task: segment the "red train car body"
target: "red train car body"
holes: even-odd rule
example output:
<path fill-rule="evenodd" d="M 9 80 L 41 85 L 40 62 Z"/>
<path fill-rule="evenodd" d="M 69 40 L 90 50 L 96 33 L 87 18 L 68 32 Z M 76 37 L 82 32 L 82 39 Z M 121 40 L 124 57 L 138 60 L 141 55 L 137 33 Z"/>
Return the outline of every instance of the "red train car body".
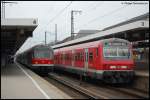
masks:
<path fill-rule="evenodd" d="M 132 81 L 134 74 L 134 63 L 132 57 L 132 45 L 127 40 L 115 38 L 110 38 L 112 39 L 108 39 L 91 42 L 85 43 L 69 46 L 57 48 L 54 48 L 54 61 L 55 67 L 60 68 L 67 71 L 83 75 L 92 77 L 97 79 L 101 79 L 105 81 L 105 82 L 114 83 L 127 83 Z"/>

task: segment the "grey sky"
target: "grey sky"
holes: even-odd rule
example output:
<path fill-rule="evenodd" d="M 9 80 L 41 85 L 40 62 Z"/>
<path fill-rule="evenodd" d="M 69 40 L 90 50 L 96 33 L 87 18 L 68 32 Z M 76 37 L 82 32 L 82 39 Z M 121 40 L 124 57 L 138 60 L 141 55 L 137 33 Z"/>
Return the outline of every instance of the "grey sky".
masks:
<path fill-rule="evenodd" d="M 28 42 L 24 44 L 25 49 L 26 48 L 27 48 L 34 44 L 41 43 L 41 41 L 44 41 L 44 32 L 46 31 L 50 32 L 47 36 L 47 42 L 54 41 L 55 24 L 57 24 L 58 28 L 58 40 L 61 40 L 69 36 L 70 36 L 71 24 L 71 10 L 82 10 L 82 14 L 80 15 L 78 14 L 74 16 L 75 18 L 75 24 L 74 29 L 75 27 L 75 32 L 77 32 L 82 29 L 93 29 L 100 30 L 104 28 L 118 23 L 148 12 L 149 12 L 149 1 L 74 1 L 70 4 L 71 1 L 18 1 L 17 0 L 18 4 L 6 4 L 6 18 L 38 18 L 38 22 L 39 26 L 37 27 L 33 33 L 33 38 L 26 41 Z M 69 7 L 62 12 L 55 18 L 56 15 L 69 4 L 71 5 Z"/>

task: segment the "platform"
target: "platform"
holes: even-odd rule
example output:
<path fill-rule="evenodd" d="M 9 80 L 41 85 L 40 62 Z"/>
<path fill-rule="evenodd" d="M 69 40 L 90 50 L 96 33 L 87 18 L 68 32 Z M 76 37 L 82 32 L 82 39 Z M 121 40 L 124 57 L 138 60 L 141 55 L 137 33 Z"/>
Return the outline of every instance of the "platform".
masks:
<path fill-rule="evenodd" d="M 49 83 L 45 80 L 28 69 L 24 67 L 19 65 L 16 63 L 17 64 L 12 64 L 8 65 L 5 67 L 1 67 L 1 99 L 70 99 L 72 98 L 60 90 L 56 87 Z"/>
<path fill-rule="evenodd" d="M 135 75 L 134 84 L 133 88 L 135 88 L 141 91 L 148 92 L 149 94 L 149 70 L 135 70 Z"/>
<path fill-rule="evenodd" d="M 149 70 L 135 70 L 135 74 L 138 76 L 149 77 Z"/>

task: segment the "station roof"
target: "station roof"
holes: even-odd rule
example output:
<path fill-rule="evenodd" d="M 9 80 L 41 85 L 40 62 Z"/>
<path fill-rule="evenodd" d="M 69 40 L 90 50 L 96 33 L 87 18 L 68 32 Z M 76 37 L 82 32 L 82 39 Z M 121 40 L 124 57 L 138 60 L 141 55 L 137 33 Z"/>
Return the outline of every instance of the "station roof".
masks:
<path fill-rule="evenodd" d="M 91 41 L 92 41 L 106 37 L 111 35 L 113 34 L 120 33 L 124 34 L 122 33 L 126 33 L 130 35 L 130 34 L 134 34 L 134 31 L 141 30 L 146 30 L 144 29 L 148 30 L 149 28 L 149 21 L 147 20 L 141 19 L 143 20 L 140 20 L 133 22 L 121 25 L 117 27 L 112 28 L 105 30 L 102 31 L 97 33 L 93 34 L 83 37 L 81 37 L 81 38 L 70 41 L 60 44 L 58 44 L 51 47 L 54 48 L 58 48 L 71 45 L 75 44 L 80 43 Z"/>
<path fill-rule="evenodd" d="M 1 19 L 1 50 L 2 48 L 1 53 L 2 54 L 14 55 L 15 53 L 20 47 L 28 37 L 32 36 L 32 33 L 37 26 L 38 25 L 37 20 L 38 19 L 32 19 L 34 18 L 26 19 L 17 18 L 13 19 Z"/>
<path fill-rule="evenodd" d="M 142 15 L 135 17 L 123 22 L 117 24 L 103 29 L 104 30 L 112 29 L 112 28 L 120 26 L 126 24 L 131 23 L 136 21 L 148 19 L 149 17 L 149 13 L 149 12 Z"/>

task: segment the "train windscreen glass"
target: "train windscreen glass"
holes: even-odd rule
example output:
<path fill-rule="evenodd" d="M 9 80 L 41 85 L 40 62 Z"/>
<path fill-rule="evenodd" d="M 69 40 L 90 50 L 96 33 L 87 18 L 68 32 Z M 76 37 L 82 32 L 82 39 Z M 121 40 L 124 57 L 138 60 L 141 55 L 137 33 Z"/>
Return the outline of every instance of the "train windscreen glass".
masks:
<path fill-rule="evenodd" d="M 104 46 L 103 50 L 104 58 L 109 59 L 130 59 L 130 50 L 128 46 L 122 43 L 113 43 L 109 44 L 107 42 Z"/>
<path fill-rule="evenodd" d="M 34 51 L 34 57 L 37 58 L 50 58 L 50 50 L 47 48 L 36 48 Z"/>

